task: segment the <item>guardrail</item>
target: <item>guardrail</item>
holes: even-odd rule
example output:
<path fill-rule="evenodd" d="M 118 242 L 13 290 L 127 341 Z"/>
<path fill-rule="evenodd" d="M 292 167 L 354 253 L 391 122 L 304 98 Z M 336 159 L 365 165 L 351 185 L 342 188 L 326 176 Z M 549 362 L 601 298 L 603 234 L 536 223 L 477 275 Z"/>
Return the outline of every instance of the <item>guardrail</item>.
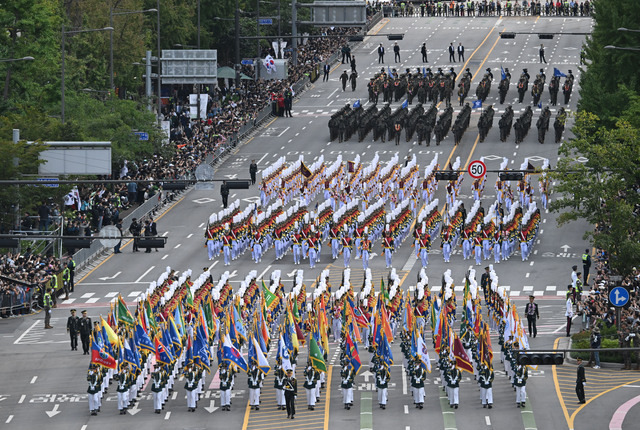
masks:
<path fill-rule="evenodd" d="M 19 287 L 24 289 L 21 294 L 17 294 L 12 291 L 10 292 L 7 291 L 0 293 L 0 318 L 5 318 L 17 316 L 23 314 L 30 314 L 37 304 L 35 297 L 35 293 L 34 288 L 28 288 Z"/>

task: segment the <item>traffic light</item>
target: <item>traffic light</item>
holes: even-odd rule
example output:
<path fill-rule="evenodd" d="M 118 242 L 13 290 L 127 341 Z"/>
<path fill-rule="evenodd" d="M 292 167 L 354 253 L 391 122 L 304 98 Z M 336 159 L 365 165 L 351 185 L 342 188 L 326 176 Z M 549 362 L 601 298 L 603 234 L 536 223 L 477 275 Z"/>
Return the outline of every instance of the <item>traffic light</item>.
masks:
<path fill-rule="evenodd" d="M 353 35 L 355 36 L 350 36 L 349 39 L 350 42 L 359 42 L 363 41 L 364 37 L 363 35 Z"/>
<path fill-rule="evenodd" d="M 387 35 L 388 40 L 403 40 L 404 35 L 402 34 L 391 34 Z"/>
<path fill-rule="evenodd" d="M 460 174 L 456 171 L 437 171 L 435 174 L 436 180 L 457 180 L 459 175 Z"/>
<path fill-rule="evenodd" d="M 504 32 L 500 34 L 500 37 L 503 39 L 515 39 L 515 36 L 516 34 L 512 32 Z"/>
<path fill-rule="evenodd" d="M 18 248 L 19 241 L 18 239 L 8 238 L 0 238 L 0 248 Z"/>
<path fill-rule="evenodd" d="M 151 237 L 141 237 L 136 239 L 138 248 L 164 248 L 165 244 L 165 238 Z"/>
<path fill-rule="evenodd" d="M 66 238 L 62 240 L 62 243 L 65 248 L 70 249 L 90 248 L 91 246 L 92 239 L 83 237 L 81 238 Z"/>
<path fill-rule="evenodd" d="M 522 365 L 530 365 L 534 366 L 541 365 L 562 365 L 564 361 L 564 353 L 549 352 L 547 353 L 518 353 L 518 363 Z"/>
<path fill-rule="evenodd" d="M 171 183 L 163 183 L 162 188 L 166 191 L 176 191 L 183 190 L 186 188 L 187 184 L 186 182 L 173 182 Z"/>
<path fill-rule="evenodd" d="M 523 179 L 524 175 L 522 172 L 504 171 L 500 172 L 499 173 L 499 179 L 502 181 L 519 181 Z"/>
<path fill-rule="evenodd" d="M 233 181 L 227 180 L 226 183 L 228 187 L 228 189 L 249 189 L 249 181 L 245 181 L 237 180 Z"/>
<path fill-rule="evenodd" d="M 554 35 L 553 34 L 545 33 L 541 33 L 539 34 L 538 35 L 539 39 L 553 39 Z"/>

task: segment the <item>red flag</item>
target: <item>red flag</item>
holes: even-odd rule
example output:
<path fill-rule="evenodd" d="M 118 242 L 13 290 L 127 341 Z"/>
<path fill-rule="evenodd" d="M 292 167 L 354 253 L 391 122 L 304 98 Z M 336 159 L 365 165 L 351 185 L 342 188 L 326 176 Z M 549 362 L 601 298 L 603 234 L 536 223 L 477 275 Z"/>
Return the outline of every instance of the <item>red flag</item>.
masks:
<path fill-rule="evenodd" d="M 456 336 L 455 337 L 453 351 L 456 362 L 456 366 L 459 370 L 463 370 L 473 374 L 473 367 L 470 359 L 467 355 L 462 344 L 461 340 Z"/>

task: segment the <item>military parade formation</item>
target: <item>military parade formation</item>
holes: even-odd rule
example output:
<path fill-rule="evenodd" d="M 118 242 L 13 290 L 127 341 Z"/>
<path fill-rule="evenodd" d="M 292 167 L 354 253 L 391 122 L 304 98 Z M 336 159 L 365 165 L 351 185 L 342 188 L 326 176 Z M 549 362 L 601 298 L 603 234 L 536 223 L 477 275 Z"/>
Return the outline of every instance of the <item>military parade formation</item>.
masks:
<path fill-rule="evenodd" d="M 348 104 L 333 114 L 329 120 L 330 140 L 342 143 L 357 135 L 358 141 L 362 142 L 370 132 L 374 141 L 393 141 L 399 146 L 404 129 L 405 142 L 411 141 L 416 133 L 419 146 L 424 141 L 429 147 L 433 135 L 438 146 L 451 131 L 454 136 L 454 145 L 459 144 L 470 123 L 472 108 L 466 100 L 471 86 L 472 74 L 468 68 L 458 77 L 452 67 L 446 74 L 440 67 L 435 75 L 430 68 L 417 69 L 413 74 L 409 68 L 403 73 L 384 68 L 368 82 L 368 109 L 358 99 L 352 106 Z M 527 106 L 522 114 L 514 121 L 514 110 L 508 104 L 499 121 L 500 139 L 505 143 L 513 127 L 515 134 L 515 144 L 521 144 L 530 129 L 534 111 L 531 106 Z M 542 107 L 541 99 L 546 81 L 545 69 L 540 69 L 531 88 L 532 106 L 540 109 L 540 116 L 536 123 L 538 131 L 538 141 L 543 144 L 550 124 L 551 112 L 549 106 Z M 548 88 L 551 106 L 557 106 L 559 89 L 561 85 L 566 106 L 569 102 L 575 77 L 570 69 L 566 75 L 556 68 Z M 473 109 L 482 107 L 491 90 L 491 84 L 494 78 L 491 69 L 487 68 L 476 89 L 476 99 L 473 103 Z M 478 125 L 481 143 L 485 139 L 493 125 L 494 107 L 490 105 L 482 110 Z M 500 104 L 505 103 L 511 80 L 509 69 L 501 69 L 501 78 L 498 88 Z M 518 101 L 521 105 L 529 88 L 530 73 L 524 68 L 517 83 Z M 566 110 L 560 108 L 554 121 L 555 142 L 560 143 L 566 120 Z M 451 98 L 459 77 L 457 94 L 461 108 L 454 121 L 454 110 L 451 105 Z M 401 101 L 401 105 L 393 112 L 389 104 Z M 438 108 L 443 101 L 446 105 L 438 117 Z M 377 108 L 381 93 L 383 108 Z M 416 97 L 418 102 L 415 107 L 409 108 Z M 430 102 L 429 110 L 423 107 Z M 560 85 L 562 76 L 566 80 Z"/>

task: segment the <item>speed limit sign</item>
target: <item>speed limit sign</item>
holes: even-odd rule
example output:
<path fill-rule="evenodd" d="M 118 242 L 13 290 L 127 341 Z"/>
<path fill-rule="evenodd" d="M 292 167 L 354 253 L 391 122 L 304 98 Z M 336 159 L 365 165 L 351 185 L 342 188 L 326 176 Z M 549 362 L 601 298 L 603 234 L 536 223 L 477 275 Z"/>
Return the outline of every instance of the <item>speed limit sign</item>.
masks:
<path fill-rule="evenodd" d="M 486 166 L 484 162 L 480 160 L 474 160 L 469 164 L 468 168 L 468 172 L 471 177 L 475 179 L 477 179 L 481 178 L 485 175 L 487 170 Z"/>

